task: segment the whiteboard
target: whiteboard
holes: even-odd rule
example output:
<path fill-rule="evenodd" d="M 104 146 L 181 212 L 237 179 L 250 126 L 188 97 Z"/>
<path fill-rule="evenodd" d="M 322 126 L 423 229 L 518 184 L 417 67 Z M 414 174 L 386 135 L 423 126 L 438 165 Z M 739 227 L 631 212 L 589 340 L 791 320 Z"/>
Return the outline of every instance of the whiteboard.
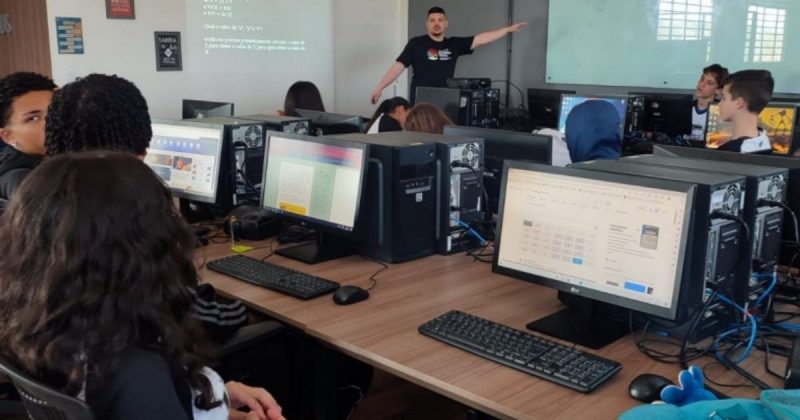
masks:
<path fill-rule="evenodd" d="M 549 2 L 546 77 L 547 83 L 694 89 L 704 67 L 719 62 L 732 72 L 754 68 L 770 70 L 775 80 L 775 92 L 800 94 L 800 0 L 555 0 Z"/>

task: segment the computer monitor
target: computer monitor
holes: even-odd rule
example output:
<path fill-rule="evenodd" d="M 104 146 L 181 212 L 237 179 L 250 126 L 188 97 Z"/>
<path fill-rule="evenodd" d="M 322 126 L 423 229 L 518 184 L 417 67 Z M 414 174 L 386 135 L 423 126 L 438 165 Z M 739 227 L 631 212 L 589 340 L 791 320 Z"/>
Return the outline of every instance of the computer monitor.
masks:
<path fill-rule="evenodd" d="M 343 134 L 364 132 L 364 118 L 360 116 L 330 113 L 329 112 L 301 109 L 295 109 L 301 118 L 307 118 L 311 120 L 312 131 L 316 131 L 316 135 L 324 135 Z"/>
<path fill-rule="evenodd" d="M 216 102 L 200 100 L 183 99 L 182 104 L 182 118 L 185 119 L 204 118 L 213 117 L 229 117 L 234 115 L 234 103 Z"/>
<path fill-rule="evenodd" d="M 683 280 L 688 270 L 689 242 L 696 185 L 674 181 L 556 167 L 512 161 L 507 163 L 504 174 L 492 271 L 549 287 L 594 301 L 673 320 L 677 317 Z M 626 322 L 615 329 L 612 322 L 596 313 L 586 313 L 581 318 L 576 307 L 569 309 L 531 323 L 527 327 L 570 341 L 596 348 L 628 332 Z"/>
<path fill-rule="evenodd" d="M 317 239 L 315 243 L 301 245 L 276 251 L 280 255 L 306 262 L 311 264 L 346 255 L 352 252 L 350 240 L 356 239 L 356 228 L 368 153 L 367 144 L 323 137 L 315 137 L 269 131 L 268 135 L 261 203 L 263 208 L 285 218 L 308 225 L 317 230 Z"/>
<path fill-rule="evenodd" d="M 148 147 L 145 162 L 169 187 L 177 197 L 205 203 L 215 203 L 217 199 L 221 156 L 223 145 L 223 126 L 173 121 L 153 121 L 152 126 L 153 136 Z"/>
<path fill-rule="evenodd" d="M 594 96 L 568 95 L 564 94 L 561 99 L 561 106 L 559 114 L 558 129 L 561 133 L 566 133 L 566 125 L 567 117 L 574 107 L 588 100 L 603 100 L 612 104 L 617 111 L 620 117 L 620 135 L 624 134 L 628 97 L 624 96 Z"/>
<path fill-rule="evenodd" d="M 778 103 L 770 102 L 759 115 L 759 126 L 764 129 L 771 142 L 773 153 L 786 155 L 791 153 L 793 149 L 793 142 L 797 121 L 797 105 L 789 103 Z M 721 121 L 719 104 L 710 104 L 705 139 L 707 148 L 717 149 L 723 141 L 730 139 L 733 134 L 733 123 Z"/>
<path fill-rule="evenodd" d="M 644 107 L 644 114 L 642 130 L 647 133 L 662 133 L 667 134 L 670 138 L 680 135 L 687 135 L 692 133 L 692 116 L 693 96 L 689 94 L 638 92 L 629 92 L 630 95 L 643 96 L 645 100 Z"/>
<path fill-rule="evenodd" d="M 489 199 L 488 208 L 491 213 L 497 213 L 500 194 L 501 180 L 503 172 L 503 165 L 506 160 L 517 160 L 551 165 L 552 161 L 552 140 L 550 136 L 513 131 L 448 125 L 444 129 L 444 134 L 449 135 L 474 138 L 475 137 L 484 139 L 484 185 Z"/>
<path fill-rule="evenodd" d="M 531 122 L 534 127 L 554 128 L 558 127 L 559 116 L 561 105 L 562 95 L 568 95 L 577 93 L 573 90 L 564 90 L 537 88 L 529 88 L 527 92 L 528 96 L 528 106 Z"/>

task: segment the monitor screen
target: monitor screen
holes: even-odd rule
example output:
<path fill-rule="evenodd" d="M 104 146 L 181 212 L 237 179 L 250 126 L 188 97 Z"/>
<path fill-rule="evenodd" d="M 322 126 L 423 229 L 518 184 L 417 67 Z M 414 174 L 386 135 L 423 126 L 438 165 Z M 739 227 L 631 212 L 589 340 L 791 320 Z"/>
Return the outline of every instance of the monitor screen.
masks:
<path fill-rule="evenodd" d="M 576 169 L 551 167 L 513 162 L 508 166 L 503 188 L 501 211 L 498 221 L 498 237 L 494 267 L 496 271 L 588 298 L 671 319 L 676 318 L 685 251 L 687 245 L 694 187 L 688 184 L 626 176 L 610 177 Z"/>
<path fill-rule="evenodd" d="M 561 102 L 561 106 L 558 123 L 558 130 L 565 134 L 567 117 L 574 107 L 588 100 L 605 100 L 614 106 L 618 113 L 621 121 L 620 128 L 620 133 L 624 133 L 626 111 L 628 97 L 600 96 L 563 95 L 562 94 Z"/>
<path fill-rule="evenodd" d="M 182 118 L 185 119 L 206 118 L 213 117 L 229 117 L 234 115 L 234 103 L 217 102 L 198 100 L 184 99 L 182 102 Z"/>
<path fill-rule="evenodd" d="M 166 183 L 176 196 L 206 203 L 216 203 L 223 136 L 223 126 L 198 125 L 176 122 L 152 122 L 153 136 L 148 147 L 145 162 Z"/>
<path fill-rule="evenodd" d="M 797 114 L 797 104 L 791 104 L 769 103 L 759 115 L 759 127 L 763 128 L 770 140 L 773 152 L 779 154 L 787 154 L 791 152 Z M 733 123 L 721 121 L 719 104 L 710 104 L 706 130 L 706 147 L 717 149 L 723 141 L 730 139 L 733 134 Z"/>
<path fill-rule="evenodd" d="M 328 138 L 293 135 L 285 133 L 269 132 L 266 155 L 262 197 L 262 206 L 268 210 L 340 232 L 354 232 L 365 170 L 367 145 Z"/>
<path fill-rule="evenodd" d="M 558 127 L 558 121 L 562 95 L 567 94 L 575 94 L 575 90 L 563 90 L 536 88 L 528 88 L 528 103 L 529 113 L 532 124 L 536 127 L 554 128 Z"/>
<path fill-rule="evenodd" d="M 643 132 L 653 132 L 664 133 L 671 137 L 679 135 L 688 135 L 692 133 L 692 116 L 693 96 L 689 94 L 638 92 L 629 92 L 630 95 L 643 96 L 645 100 L 644 102 L 645 112 L 643 123 Z M 699 127 L 699 133 L 702 133 L 703 127 Z"/>
<path fill-rule="evenodd" d="M 312 129 L 317 131 L 317 135 L 323 135 L 359 133 L 364 131 L 364 118 L 360 116 L 339 114 L 313 110 L 299 109 L 295 111 L 303 118 L 307 118 L 311 120 Z"/>

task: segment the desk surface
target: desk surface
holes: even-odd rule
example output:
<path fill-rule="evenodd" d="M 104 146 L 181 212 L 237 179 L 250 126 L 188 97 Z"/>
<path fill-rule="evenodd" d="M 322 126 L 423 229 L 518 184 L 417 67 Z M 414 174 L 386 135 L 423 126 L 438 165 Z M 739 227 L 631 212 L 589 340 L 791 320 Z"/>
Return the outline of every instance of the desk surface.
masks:
<path fill-rule="evenodd" d="M 203 269 L 200 275 L 222 293 L 243 300 L 251 307 L 285 322 L 371 365 L 491 415 L 503 418 L 581 418 L 590 412 L 593 418 L 613 418 L 639 403 L 628 396 L 628 383 L 641 372 L 657 373 L 675 379 L 680 367 L 653 361 L 638 351 L 632 337 L 625 337 L 600 350 L 587 351 L 621 362 L 623 370 L 593 393 L 586 395 L 514 370 L 463 351 L 419 334 L 416 328 L 425 322 L 452 309 L 458 309 L 522 330 L 528 322 L 560 309 L 554 290 L 492 273 L 490 264 L 475 262 L 463 254 L 450 256 L 433 256 L 406 263 L 393 265 L 377 276 L 378 282 L 368 300 L 349 306 L 337 306 L 328 295 L 308 301 L 303 301 Z M 273 255 L 269 261 L 321 276 L 341 283 L 369 287 L 371 275 L 381 268 L 379 264 L 354 256 L 311 266 Z M 750 357 L 743 365 L 775 387 L 782 386 L 776 378 L 763 374 L 763 356 L 759 353 Z M 726 383 L 745 383 L 742 379 L 725 372 L 719 366 L 706 370 L 706 375 Z M 199 251 L 198 258 L 212 259 L 230 254 L 227 245 L 213 245 Z M 737 396 L 756 397 L 759 392 L 750 388 L 729 388 L 722 391 Z M 261 248 L 250 252 L 252 257 L 263 257 L 271 252 L 260 243 Z M 783 362 L 776 362 L 773 370 L 783 371 Z M 712 360 L 700 360 L 702 366 Z"/>

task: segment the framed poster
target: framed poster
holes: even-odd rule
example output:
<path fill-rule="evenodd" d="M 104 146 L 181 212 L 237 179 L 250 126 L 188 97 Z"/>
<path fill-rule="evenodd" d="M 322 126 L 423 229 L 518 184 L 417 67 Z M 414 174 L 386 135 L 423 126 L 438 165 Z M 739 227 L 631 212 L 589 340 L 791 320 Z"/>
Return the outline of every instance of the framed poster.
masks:
<path fill-rule="evenodd" d="M 57 46 L 59 54 L 84 54 L 83 32 L 82 25 L 82 19 L 79 17 L 55 17 L 56 23 Z"/>
<path fill-rule="evenodd" d="M 107 19 L 135 19 L 135 13 L 134 0 L 105 0 L 106 14 Z"/>
<path fill-rule="evenodd" d="M 156 71 L 182 71 L 182 53 L 180 39 L 180 32 L 162 32 L 156 31 L 154 34 L 155 39 Z"/>

